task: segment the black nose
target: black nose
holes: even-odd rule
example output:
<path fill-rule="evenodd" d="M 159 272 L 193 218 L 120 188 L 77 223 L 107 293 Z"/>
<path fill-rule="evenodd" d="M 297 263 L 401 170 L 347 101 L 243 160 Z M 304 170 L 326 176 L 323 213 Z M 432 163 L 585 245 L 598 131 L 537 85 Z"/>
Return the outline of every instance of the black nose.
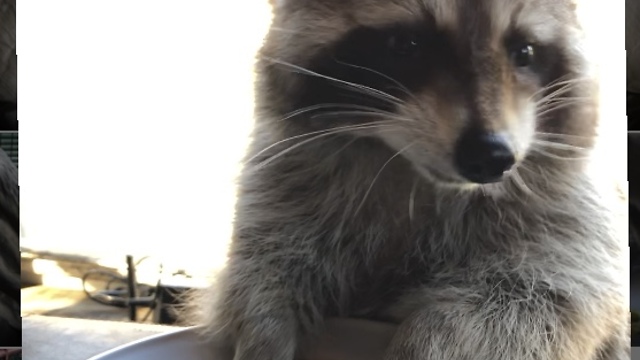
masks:
<path fill-rule="evenodd" d="M 467 131 L 460 137 L 456 146 L 455 155 L 455 164 L 460 174 L 467 179 L 475 183 L 489 183 L 499 181 L 502 177 L 505 171 L 509 170 L 515 163 L 514 156 L 503 136 L 493 133 L 473 129 Z"/>

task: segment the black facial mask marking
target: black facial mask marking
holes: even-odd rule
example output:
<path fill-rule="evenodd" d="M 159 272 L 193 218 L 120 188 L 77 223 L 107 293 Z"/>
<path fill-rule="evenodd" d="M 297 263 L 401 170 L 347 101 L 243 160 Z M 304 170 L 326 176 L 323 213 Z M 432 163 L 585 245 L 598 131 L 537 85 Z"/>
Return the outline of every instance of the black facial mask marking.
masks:
<path fill-rule="evenodd" d="M 427 21 L 419 23 L 396 24 L 381 28 L 362 27 L 352 30 L 338 42 L 322 51 L 304 66 L 308 69 L 324 76 L 342 80 L 338 82 L 307 74 L 296 74 L 302 81 L 296 91 L 288 95 L 290 105 L 283 113 L 287 113 L 320 104 L 334 104 L 330 108 L 324 107 L 318 110 L 303 112 L 300 116 L 324 121 L 327 112 L 354 111 L 353 105 L 393 112 L 397 105 L 396 101 L 382 92 L 404 101 L 408 100 L 421 89 L 431 87 L 445 99 L 454 96 L 469 99 L 476 98 L 474 82 L 478 75 L 473 71 L 474 53 L 468 49 L 471 44 L 459 44 L 465 37 L 455 39 L 453 34 L 438 29 Z M 504 39 L 504 56 L 512 63 L 513 71 L 533 79 L 541 86 L 550 83 L 566 73 L 560 50 L 552 45 L 533 42 L 523 31 L 511 30 Z M 356 121 L 359 115 L 353 115 Z M 358 85 L 352 86 L 344 82 Z"/>

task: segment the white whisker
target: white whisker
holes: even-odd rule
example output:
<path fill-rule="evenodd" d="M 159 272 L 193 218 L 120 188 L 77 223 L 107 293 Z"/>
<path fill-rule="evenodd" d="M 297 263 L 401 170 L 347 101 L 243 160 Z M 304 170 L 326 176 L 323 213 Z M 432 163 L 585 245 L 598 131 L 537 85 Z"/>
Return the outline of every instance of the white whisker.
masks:
<path fill-rule="evenodd" d="M 546 151 L 538 147 L 534 146 L 530 147 L 530 151 L 535 152 L 550 158 L 560 160 L 573 161 L 577 161 L 586 160 L 589 158 L 587 157 L 564 157 L 553 154 Z"/>
<path fill-rule="evenodd" d="M 383 91 L 363 85 L 339 79 L 322 74 L 316 72 L 284 61 L 264 56 L 262 58 L 273 63 L 283 65 L 299 72 L 302 74 L 313 76 L 335 82 L 339 84 L 345 85 L 352 89 L 360 90 L 363 94 L 367 94 L 382 100 L 388 101 L 395 104 L 402 104 L 404 101 Z"/>
<path fill-rule="evenodd" d="M 249 163 L 265 152 L 283 143 L 308 136 L 330 132 L 334 130 L 344 129 L 348 129 L 356 127 L 363 125 L 367 125 L 384 124 L 384 122 L 371 122 L 366 124 L 356 125 L 351 125 L 326 129 L 315 131 L 293 136 L 279 141 L 265 148 L 254 155 L 245 162 Z"/>
<path fill-rule="evenodd" d="M 327 109 L 348 109 L 368 111 L 375 112 L 382 114 L 387 114 L 393 116 L 397 115 L 397 114 L 372 107 L 362 105 L 343 103 L 322 103 L 301 108 L 291 112 L 285 115 L 280 121 L 284 121 L 305 113 L 318 110 Z"/>
<path fill-rule="evenodd" d="M 532 94 L 528 99 L 533 99 L 541 93 L 558 87 L 560 88 L 556 90 L 551 94 L 546 95 L 543 99 L 549 96 L 556 96 L 552 94 L 558 91 L 566 91 L 563 89 L 570 89 L 571 87 L 581 83 L 582 82 L 590 80 L 589 78 L 580 78 L 568 79 L 569 75 L 567 75 L 557 79 L 549 84 L 543 87 Z"/>
<path fill-rule="evenodd" d="M 524 180 L 519 173 L 517 168 L 513 168 L 510 173 L 512 178 L 513 179 L 515 184 L 528 195 L 533 196 L 531 195 L 535 195 L 533 191 L 526 184 Z"/>
<path fill-rule="evenodd" d="M 544 108 L 540 111 L 539 109 L 536 113 L 536 116 L 539 118 L 551 112 L 555 111 L 580 103 L 580 101 L 570 101 L 566 102 L 561 102 L 553 105 L 556 105 Z"/>
<path fill-rule="evenodd" d="M 587 97 L 558 97 L 551 99 L 543 103 L 540 103 L 535 106 L 540 110 L 544 110 L 549 107 L 556 105 L 560 103 L 565 103 L 573 102 L 571 103 L 585 102 L 585 103 L 590 101 L 591 100 Z"/>
<path fill-rule="evenodd" d="M 543 136 L 551 138 L 570 139 L 589 139 L 589 137 L 585 136 L 576 135 L 568 134 L 553 133 L 545 132 L 536 132 L 536 135 Z"/>
<path fill-rule="evenodd" d="M 391 113 L 384 113 L 368 111 L 334 111 L 332 112 L 325 112 L 311 116 L 311 119 L 326 117 L 331 117 L 354 116 L 364 116 L 381 117 L 386 118 L 392 120 L 407 121 L 411 122 L 414 121 L 413 119 L 396 115 Z"/>
<path fill-rule="evenodd" d="M 261 154 L 273 147 L 284 142 L 314 134 L 319 134 L 309 139 L 304 140 L 289 147 L 279 152 L 256 165 L 256 168 L 263 168 L 278 158 L 295 149 L 308 143 L 324 137 L 350 131 L 356 130 L 378 128 L 389 126 L 383 123 L 374 125 L 368 124 L 347 126 L 303 134 L 288 138 L 271 145 L 252 157 L 250 159 L 247 163 L 254 159 Z"/>
<path fill-rule="evenodd" d="M 339 154 L 351 145 L 356 141 L 359 139 L 355 137 L 354 138 L 349 140 L 345 145 L 340 148 L 335 152 L 328 157 L 333 157 L 338 155 Z"/>
<path fill-rule="evenodd" d="M 312 34 L 311 32 L 307 32 L 296 30 L 288 29 L 279 27 L 271 26 L 270 29 L 272 31 L 276 31 L 284 33 L 295 34 Z"/>
<path fill-rule="evenodd" d="M 375 176 L 370 185 L 365 193 L 363 198 L 361 202 L 357 208 L 354 214 L 358 214 L 364 204 L 374 185 L 382 172 L 390 162 L 413 145 L 414 145 L 414 141 L 398 151 L 393 155 L 384 163 Z"/>
<path fill-rule="evenodd" d="M 396 113 L 361 105 L 333 103 L 326 103 L 322 104 L 317 104 L 299 109 L 288 114 L 279 121 L 284 121 L 305 113 L 318 110 L 336 108 L 354 109 L 352 110 L 344 110 L 329 112 L 323 112 L 309 117 L 312 119 L 322 117 L 327 117 L 344 115 L 365 116 L 372 116 L 385 117 L 389 119 L 394 119 L 402 121 L 415 121 L 414 119 L 400 116 Z"/>
<path fill-rule="evenodd" d="M 587 151 L 588 149 L 581 147 L 576 146 L 552 141 L 548 141 L 539 139 L 533 139 L 533 143 L 537 145 L 541 145 L 541 146 L 550 148 L 563 150 L 580 151 Z"/>
<path fill-rule="evenodd" d="M 540 98 L 535 101 L 536 105 L 540 104 L 545 103 L 552 99 L 557 98 L 573 90 L 573 87 L 569 85 L 563 85 L 563 86 Z"/>
<path fill-rule="evenodd" d="M 292 118 L 307 112 L 324 109 L 338 108 L 345 107 L 351 107 L 352 105 L 341 104 L 337 103 L 320 103 L 322 104 L 317 104 L 301 108 L 286 114 L 280 121 L 285 121 Z M 357 109 L 360 107 L 356 106 L 354 107 Z"/>
<path fill-rule="evenodd" d="M 335 61 L 338 63 L 355 68 L 371 72 L 380 76 L 392 82 L 397 85 L 398 85 L 398 88 L 405 92 L 408 96 L 412 97 L 415 101 L 419 102 L 415 95 L 405 86 L 401 83 L 393 78 L 387 75 L 372 69 L 366 67 L 348 63 L 344 62 L 342 62 L 336 59 Z"/>

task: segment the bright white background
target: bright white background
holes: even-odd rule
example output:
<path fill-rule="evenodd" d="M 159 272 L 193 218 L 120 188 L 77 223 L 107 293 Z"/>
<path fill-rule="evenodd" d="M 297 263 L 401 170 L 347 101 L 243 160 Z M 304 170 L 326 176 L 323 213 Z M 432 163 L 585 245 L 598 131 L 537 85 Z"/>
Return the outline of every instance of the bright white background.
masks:
<path fill-rule="evenodd" d="M 233 214 L 234 182 L 252 125 L 252 68 L 254 56 L 270 19 L 270 10 L 265 1 L 131 1 L 29 1 L 18 3 L 18 27 L 21 217 L 24 246 L 90 255 L 115 256 L 122 262 L 126 253 L 159 255 L 189 265 L 218 263 L 224 255 Z"/>
<path fill-rule="evenodd" d="M 107 1 L 29 0 L 18 3 L 18 28 L 21 214 L 23 229 L 22 245 L 59 251 L 122 257 L 128 253 L 153 253 L 189 265 L 217 266 L 223 259 L 233 214 L 234 182 L 252 124 L 252 59 L 270 19 L 266 0 Z M 586 13 L 594 20 L 594 53 L 604 61 L 603 94 L 606 130 L 614 139 L 608 143 L 603 159 L 610 166 L 626 167 L 626 146 L 624 36 L 624 2 L 584 0 L 597 8 Z"/>

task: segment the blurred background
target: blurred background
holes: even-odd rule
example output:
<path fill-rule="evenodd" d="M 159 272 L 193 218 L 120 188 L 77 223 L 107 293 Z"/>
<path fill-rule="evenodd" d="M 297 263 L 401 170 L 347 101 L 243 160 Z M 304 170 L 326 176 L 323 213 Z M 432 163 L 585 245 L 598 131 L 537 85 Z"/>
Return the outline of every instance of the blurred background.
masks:
<path fill-rule="evenodd" d="M 270 21 L 271 10 L 267 0 L 235 2 L 190 2 L 182 4 L 149 2 L 92 4 L 76 1 L 23 3 L 18 14 L 18 40 L 20 89 L 20 120 L 21 234 L 23 289 L 22 316 L 36 315 L 163 323 L 174 321 L 165 313 L 150 313 L 158 282 L 171 289 L 203 286 L 224 263 L 233 219 L 236 179 L 253 124 L 253 59 Z M 141 305 L 133 311 L 121 303 L 137 294 Z M 84 17 L 50 16 L 83 12 Z M 33 31 L 35 25 L 47 31 Z"/>

